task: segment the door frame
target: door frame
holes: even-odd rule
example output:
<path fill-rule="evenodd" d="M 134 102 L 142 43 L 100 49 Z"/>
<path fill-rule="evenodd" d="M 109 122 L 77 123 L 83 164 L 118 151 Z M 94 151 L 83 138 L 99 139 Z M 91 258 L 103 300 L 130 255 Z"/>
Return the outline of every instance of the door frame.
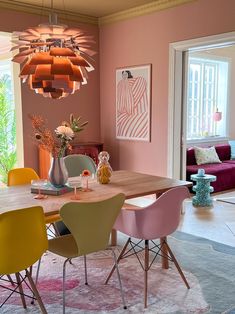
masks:
<path fill-rule="evenodd" d="M 169 77 L 168 108 L 168 156 L 167 173 L 168 177 L 179 179 L 185 179 L 182 176 L 181 165 L 182 161 L 185 157 L 186 149 L 182 154 L 182 147 L 186 147 L 184 140 L 184 136 L 186 127 L 184 122 L 185 120 L 186 111 L 184 107 L 185 91 L 183 87 L 184 85 L 184 63 L 183 61 L 184 53 L 190 51 L 196 51 L 204 49 L 216 48 L 226 46 L 230 46 L 235 44 L 235 32 L 229 32 L 216 35 L 208 36 L 194 39 L 171 43 L 169 46 Z"/>

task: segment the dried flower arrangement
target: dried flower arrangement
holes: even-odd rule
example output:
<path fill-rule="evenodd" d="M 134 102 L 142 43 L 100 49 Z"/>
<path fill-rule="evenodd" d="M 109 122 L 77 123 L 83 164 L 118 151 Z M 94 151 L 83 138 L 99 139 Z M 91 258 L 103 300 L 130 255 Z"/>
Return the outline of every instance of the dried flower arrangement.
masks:
<path fill-rule="evenodd" d="M 81 117 L 74 118 L 73 114 L 70 114 L 69 122 L 63 121 L 60 126 L 57 127 L 54 133 L 46 127 L 46 123 L 43 117 L 39 115 L 29 115 L 34 133 L 34 137 L 39 145 L 46 150 L 51 153 L 53 157 L 63 157 L 66 149 L 71 149 L 70 142 L 75 138 L 75 134 L 83 130 L 88 123 L 88 121 L 81 123 Z"/>

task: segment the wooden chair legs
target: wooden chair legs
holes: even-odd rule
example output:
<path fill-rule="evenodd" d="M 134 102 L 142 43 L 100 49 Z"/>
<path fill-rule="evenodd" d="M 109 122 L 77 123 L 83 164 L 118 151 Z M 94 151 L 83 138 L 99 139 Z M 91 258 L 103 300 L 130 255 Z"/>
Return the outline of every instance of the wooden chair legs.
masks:
<path fill-rule="evenodd" d="M 145 246 L 144 263 L 144 308 L 147 308 L 147 303 L 148 287 L 148 278 L 149 262 L 149 241 L 147 240 L 145 240 Z"/>
<path fill-rule="evenodd" d="M 24 294 L 22 284 L 22 279 L 21 281 L 19 273 L 17 273 L 15 274 L 16 278 L 16 279 L 18 286 L 20 294 L 23 307 L 26 309 L 27 306 L 26 305 Z"/>
<path fill-rule="evenodd" d="M 42 301 L 35 284 L 29 271 L 26 268 L 25 272 L 26 270 L 26 277 L 27 277 L 33 292 L 35 297 L 36 297 L 37 300 L 42 313 L 45 314 L 47 314 L 47 312 Z"/>
<path fill-rule="evenodd" d="M 12 286 L 14 286 L 14 283 L 10 275 L 7 275 L 8 280 L 11 282 Z"/>
<path fill-rule="evenodd" d="M 167 248 L 170 255 L 179 273 L 185 284 L 188 289 L 190 289 L 190 287 L 187 281 L 185 276 L 184 275 L 184 274 L 177 261 L 168 244 L 166 243 Z"/>
<path fill-rule="evenodd" d="M 128 238 L 128 239 L 122 250 L 117 259 L 117 264 L 119 263 L 127 248 L 127 247 L 131 240 L 131 238 Z M 114 264 L 105 282 L 105 284 L 108 284 L 109 281 L 112 276 L 112 275 L 116 268 L 116 265 Z"/>
<path fill-rule="evenodd" d="M 129 237 L 127 241 L 117 259 L 117 263 L 119 263 L 122 258 L 125 258 L 125 255 L 133 255 L 128 253 L 132 250 L 133 250 L 135 255 L 136 255 L 144 271 L 144 308 L 147 308 L 148 292 L 148 272 L 152 264 L 152 262 L 150 262 L 150 257 L 149 253 L 150 251 L 156 255 L 161 254 L 162 256 L 162 266 L 165 270 L 169 268 L 169 260 L 173 261 L 177 269 L 187 288 L 190 289 L 190 287 L 178 263 L 167 242 L 167 238 L 165 237 L 160 239 L 160 246 L 159 244 L 155 244 L 154 241 L 150 241 L 155 245 L 151 248 L 149 246 L 149 240 L 144 240 L 144 263 L 140 262 L 140 260 L 134 248 L 133 243 Z M 112 276 L 113 273 L 116 267 L 114 264 L 105 282 L 105 284 L 107 284 Z M 126 250 L 130 242 L 132 247 L 129 251 Z M 154 249 L 157 248 L 156 252 Z M 154 256 L 153 261 L 155 258 Z M 139 246 L 138 243 L 137 246 Z"/>
<path fill-rule="evenodd" d="M 36 299 L 38 302 L 42 314 L 47 314 L 47 312 L 43 303 L 40 296 L 35 284 L 32 278 L 31 271 L 32 270 L 25 269 L 25 276 L 22 275 L 22 273 L 16 273 L 15 272 L 16 282 L 13 281 L 10 275 L 7 275 L 8 278 L 10 282 L 14 285 L 14 289 L 9 288 L 6 286 L 5 288 L 11 291 L 10 295 L 8 296 L 2 304 L 0 304 L 0 308 L 2 307 L 11 296 L 14 292 L 20 294 L 21 299 L 24 309 L 28 308 L 27 307 L 25 299 L 25 296 L 31 298 L 32 300 Z M 23 283 L 27 280 L 29 281 L 26 284 L 30 290 L 30 287 L 33 293 L 33 296 L 30 296 L 27 292 L 25 295 L 23 288 Z"/>

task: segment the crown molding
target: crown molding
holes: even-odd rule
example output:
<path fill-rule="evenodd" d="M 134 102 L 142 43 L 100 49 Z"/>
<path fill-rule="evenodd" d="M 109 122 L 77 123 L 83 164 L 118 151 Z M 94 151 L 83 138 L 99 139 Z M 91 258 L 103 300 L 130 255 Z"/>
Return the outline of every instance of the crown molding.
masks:
<path fill-rule="evenodd" d="M 51 11 L 51 9 L 47 7 L 38 6 L 13 0 L 1 0 L 0 3 L 0 8 L 8 9 L 31 14 L 35 14 L 43 16 L 48 16 Z M 98 25 L 98 18 L 69 11 L 65 11 L 57 9 L 53 9 L 53 12 L 57 13 L 58 15 L 59 20 L 62 20 L 67 21 L 65 20 L 76 22 L 89 24 Z"/>
<path fill-rule="evenodd" d="M 99 25 L 103 25 L 113 23 L 124 20 L 144 15 L 157 11 L 163 10 L 166 9 L 180 5 L 195 1 L 198 1 L 196 0 L 156 0 L 154 1 L 144 5 L 129 9 L 116 13 L 99 18 Z"/>

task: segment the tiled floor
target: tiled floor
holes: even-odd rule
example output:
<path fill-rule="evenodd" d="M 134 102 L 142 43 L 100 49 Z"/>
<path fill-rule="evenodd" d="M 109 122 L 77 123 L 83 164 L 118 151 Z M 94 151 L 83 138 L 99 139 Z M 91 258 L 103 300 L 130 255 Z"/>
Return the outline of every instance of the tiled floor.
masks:
<path fill-rule="evenodd" d="M 181 221 L 178 230 L 191 234 L 209 239 L 218 242 L 226 244 L 235 247 L 235 205 L 216 201 L 217 198 L 225 198 L 233 196 L 235 197 L 235 190 L 224 193 L 216 194 L 212 194 L 213 200 L 213 207 L 210 208 L 206 207 L 199 207 L 197 208 L 192 206 L 192 202 L 190 200 L 186 200 L 184 206 L 185 213 L 181 217 Z M 131 201 L 132 203 L 140 206 L 145 206 L 152 202 L 152 198 L 144 198 L 137 198 Z"/>

